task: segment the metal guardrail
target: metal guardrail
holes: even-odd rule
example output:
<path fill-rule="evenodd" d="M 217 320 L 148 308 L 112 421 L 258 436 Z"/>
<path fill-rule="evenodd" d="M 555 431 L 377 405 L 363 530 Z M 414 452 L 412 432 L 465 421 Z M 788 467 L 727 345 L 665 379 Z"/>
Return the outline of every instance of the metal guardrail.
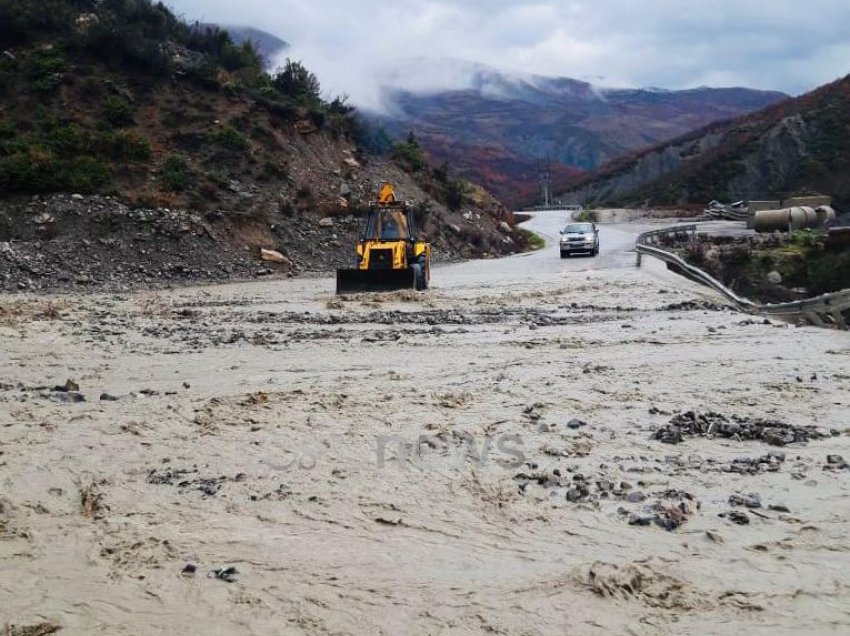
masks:
<path fill-rule="evenodd" d="M 692 241 L 696 239 L 697 225 L 684 225 L 657 230 L 641 234 L 638 238 L 636 247 L 638 268 L 643 255 L 651 256 L 674 266 L 688 277 L 717 291 L 740 310 L 753 314 L 762 314 L 793 321 L 803 320 L 810 324 L 826 327 L 833 326 L 843 329 L 848 329 L 848 320 L 845 314 L 850 313 L 850 289 L 840 291 L 804 300 L 775 304 L 760 304 L 740 296 L 703 270 L 685 261 L 674 253 L 661 249 L 658 245 L 671 242 Z"/>

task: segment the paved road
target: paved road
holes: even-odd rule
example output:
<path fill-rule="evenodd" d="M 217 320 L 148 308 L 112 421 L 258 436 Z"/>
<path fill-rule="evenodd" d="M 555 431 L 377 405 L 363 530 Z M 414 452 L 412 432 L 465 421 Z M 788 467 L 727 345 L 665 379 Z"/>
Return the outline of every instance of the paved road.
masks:
<path fill-rule="evenodd" d="M 565 211 L 538 212 L 522 226 L 545 238 L 547 243 L 545 248 L 533 253 L 522 254 L 507 258 L 485 261 L 477 261 L 448 265 L 436 268 L 431 282 L 435 288 L 446 288 L 483 283 L 504 284 L 548 281 L 579 272 L 591 272 L 635 267 L 636 258 L 633 251 L 638 232 L 637 226 L 620 227 L 600 225 L 600 237 L 601 251 L 598 257 L 575 256 L 565 260 L 560 258 L 558 246 L 559 231 L 569 220 L 569 212 Z"/>

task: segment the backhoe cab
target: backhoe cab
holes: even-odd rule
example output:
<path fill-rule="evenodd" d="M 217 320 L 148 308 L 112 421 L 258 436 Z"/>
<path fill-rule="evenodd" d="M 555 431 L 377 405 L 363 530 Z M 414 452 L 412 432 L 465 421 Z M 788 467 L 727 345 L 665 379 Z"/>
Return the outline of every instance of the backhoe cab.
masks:
<path fill-rule="evenodd" d="M 346 294 L 362 292 L 391 291 L 406 289 L 424 290 L 428 288 L 430 277 L 431 245 L 420 239 L 413 210 L 408 203 L 396 200 L 393 186 L 386 182 L 382 187 L 377 201 L 370 206 L 357 247 L 357 269 L 337 269 L 337 294 Z"/>

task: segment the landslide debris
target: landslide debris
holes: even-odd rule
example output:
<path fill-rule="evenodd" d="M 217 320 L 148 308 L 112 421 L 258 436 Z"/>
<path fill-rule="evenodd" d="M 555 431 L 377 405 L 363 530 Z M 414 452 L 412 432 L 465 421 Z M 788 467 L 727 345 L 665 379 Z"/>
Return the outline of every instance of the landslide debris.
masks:
<path fill-rule="evenodd" d="M 688 411 L 673 416 L 668 423 L 661 426 L 652 434 L 652 439 L 669 444 L 678 444 L 691 437 L 723 438 L 744 441 L 761 441 L 774 446 L 781 446 L 829 437 L 829 434 L 813 426 L 797 426 L 778 421 L 735 415 L 730 417 L 714 412 L 699 413 L 694 411 Z"/>

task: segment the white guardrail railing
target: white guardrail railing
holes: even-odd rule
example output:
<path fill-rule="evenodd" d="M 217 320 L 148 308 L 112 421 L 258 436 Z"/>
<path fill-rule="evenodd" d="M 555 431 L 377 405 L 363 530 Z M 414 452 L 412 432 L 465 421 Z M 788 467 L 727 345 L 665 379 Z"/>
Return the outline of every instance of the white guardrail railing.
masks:
<path fill-rule="evenodd" d="M 760 304 L 739 296 L 719 281 L 701 269 L 687 262 L 677 255 L 658 246 L 673 242 L 695 241 L 698 230 L 697 225 L 682 225 L 648 232 L 639 236 L 636 247 L 638 268 L 644 255 L 653 257 L 672 265 L 689 278 L 714 289 L 740 310 L 753 314 L 762 314 L 792 321 L 803 321 L 818 326 L 848 329 L 848 319 L 847 315 L 850 311 L 850 289 L 803 300 L 777 304 Z"/>

